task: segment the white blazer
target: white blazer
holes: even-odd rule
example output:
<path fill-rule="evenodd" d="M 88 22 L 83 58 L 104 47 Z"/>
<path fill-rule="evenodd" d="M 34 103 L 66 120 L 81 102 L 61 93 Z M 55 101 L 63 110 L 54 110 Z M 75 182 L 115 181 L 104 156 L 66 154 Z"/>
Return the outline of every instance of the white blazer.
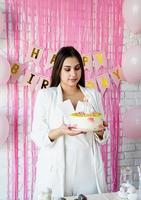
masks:
<path fill-rule="evenodd" d="M 39 190 L 46 190 L 46 188 L 53 188 L 53 196 L 57 198 L 64 196 L 64 187 L 65 173 L 65 169 L 64 136 L 60 137 L 53 142 L 52 143 L 48 137 L 48 134 L 51 129 L 55 129 L 62 125 L 63 121 L 63 113 L 60 108 L 63 102 L 62 92 L 60 84 L 58 87 L 52 87 L 47 89 L 43 89 L 38 92 L 35 105 L 34 112 L 32 130 L 31 134 L 31 138 L 39 148 L 39 151 L 37 164 L 36 185 L 35 190 L 34 199 L 37 199 L 37 194 Z M 100 140 L 97 135 L 94 135 L 93 140 L 94 163 L 94 167 L 96 178 L 97 189 L 100 194 L 107 191 L 104 172 L 103 164 L 100 151 L 99 144 L 103 144 L 107 141 L 108 137 L 108 131 L 105 131 L 103 138 L 103 140 Z M 79 86 L 81 90 L 87 98 L 97 112 L 103 113 L 102 103 L 101 100 L 101 96 L 99 92 L 95 90 L 86 88 Z"/>

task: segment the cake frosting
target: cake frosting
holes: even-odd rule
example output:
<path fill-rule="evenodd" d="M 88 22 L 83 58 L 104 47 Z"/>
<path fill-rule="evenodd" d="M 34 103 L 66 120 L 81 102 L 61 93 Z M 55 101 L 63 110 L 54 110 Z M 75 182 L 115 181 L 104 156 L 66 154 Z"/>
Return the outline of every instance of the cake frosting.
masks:
<path fill-rule="evenodd" d="M 99 130 L 100 126 L 104 125 L 103 124 L 103 119 L 102 114 L 97 112 L 90 113 L 78 112 L 74 112 L 76 113 L 72 113 L 71 116 L 71 124 L 76 126 L 78 130 L 79 129 L 83 129 L 89 131 L 95 131 Z"/>

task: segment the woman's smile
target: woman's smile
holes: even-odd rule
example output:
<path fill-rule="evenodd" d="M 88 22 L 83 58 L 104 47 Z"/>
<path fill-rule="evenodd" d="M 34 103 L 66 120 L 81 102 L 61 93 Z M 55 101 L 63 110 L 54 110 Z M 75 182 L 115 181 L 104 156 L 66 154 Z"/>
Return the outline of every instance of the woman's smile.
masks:
<path fill-rule="evenodd" d="M 78 80 L 77 78 L 73 79 L 75 78 L 71 79 L 67 79 L 70 81 L 75 82 Z"/>

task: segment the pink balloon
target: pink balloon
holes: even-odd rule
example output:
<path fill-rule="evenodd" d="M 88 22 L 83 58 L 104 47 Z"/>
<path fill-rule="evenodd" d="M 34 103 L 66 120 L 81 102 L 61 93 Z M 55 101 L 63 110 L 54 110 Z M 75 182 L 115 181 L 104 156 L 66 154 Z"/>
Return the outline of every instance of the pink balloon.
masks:
<path fill-rule="evenodd" d="M 0 56 L 0 84 L 6 84 L 10 77 L 11 70 L 9 62 L 4 58 L 5 57 Z"/>
<path fill-rule="evenodd" d="M 2 33 L 4 26 L 4 16 L 0 11 L 0 33 Z"/>
<path fill-rule="evenodd" d="M 130 83 L 136 83 L 141 80 L 141 46 L 134 46 L 136 47 L 131 47 L 123 54 L 122 61 L 122 69 L 121 67 L 123 74 L 123 75 L 126 81 Z"/>
<path fill-rule="evenodd" d="M 122 13 L 123 11 L 123 17 L 128 27 L 131 31 L 132 32 L 136 34 L 136 33 L 140 33 L 141 31 L 141 0 L 125 0 L 123 4 Z"/>
<path fill-rule="evenodd" d="M 7 140 L 9 132 L 9 123 L 7 117 L 3 114 L 1 112 L 0 117 L 0 145 L 5 144 L 3 143 Z"/>
<path fill-rule="evenodd" d="M 125 134 L 126 137 L 132 139 L 141 139 L 141 106 L 135 106 L 135 107 L 127 111 L 124 116 L 123 121 L 123 130 Z"/>

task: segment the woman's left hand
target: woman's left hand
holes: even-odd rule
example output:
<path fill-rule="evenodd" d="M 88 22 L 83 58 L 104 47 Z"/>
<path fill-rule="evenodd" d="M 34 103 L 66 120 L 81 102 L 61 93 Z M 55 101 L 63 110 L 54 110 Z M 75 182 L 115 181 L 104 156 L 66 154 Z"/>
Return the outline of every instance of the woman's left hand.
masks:
<path fill-rule="evenodd" d="M 103 125 L 101 125 L 99 126 L 99 130 L 95 131 L 95 132 L 100 139 L 103 139 L 104 132 L 106 128 L 107 126 L 108 128 L 108 123 L 104 121 L 103 120 Z"/>

